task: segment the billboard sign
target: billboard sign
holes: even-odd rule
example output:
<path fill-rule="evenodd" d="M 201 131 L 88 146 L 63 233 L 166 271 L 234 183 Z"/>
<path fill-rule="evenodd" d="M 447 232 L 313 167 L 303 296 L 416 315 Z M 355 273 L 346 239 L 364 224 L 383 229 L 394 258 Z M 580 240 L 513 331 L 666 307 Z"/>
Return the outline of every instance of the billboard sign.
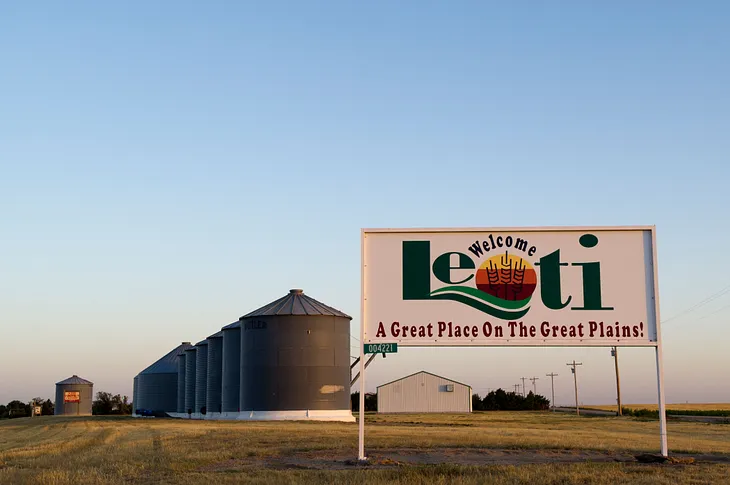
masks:
<path fill-rule="evenodd" d="M 80 401 L 80 392 L 78 391 L 64 391 L 64 403 L 79 403 Z"/>
<path fill-rule="evenodd" d="M 656 346 L 658 341 L 657 323 L 655 227 L 567 227 L 496 229 L 366 229 L 362 231 L 364 343 L 396 343 L 400 346 L 608 346 Z"/>

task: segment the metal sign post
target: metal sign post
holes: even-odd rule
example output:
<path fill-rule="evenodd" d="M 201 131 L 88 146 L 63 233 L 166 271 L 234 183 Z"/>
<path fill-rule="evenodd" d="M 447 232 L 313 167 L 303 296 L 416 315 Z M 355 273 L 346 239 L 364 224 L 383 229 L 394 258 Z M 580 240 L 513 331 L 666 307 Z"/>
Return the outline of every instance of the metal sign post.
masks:
<path fill-rule="evenodd" d="M 359 406 L 359 419 L 358 423 L 359 429 L 359 444 L 358 459 L 361 461 L 366 460 L 364 448 L 364 418 L 365 396 L 365 344 L 364 346 L 365 326 L 365 272 L 361 270 L 361 302 L 360 325 L 360 343 L 359 347 L 360 353 L 360 383 Z M 365 260 L 365 255 L 364 244 L 361 244 L 361 267 L 364 268 Z M 363 238 L 368 237 L 363 234 Z"/>
<path fill-rule="evenodd" d="M 660 431 L 660 450 L 662 456 L 668 456 L 666 416 L 664 389 L 663 354 L 662 350 L 659 299 L 658 278 L 656 243 L 656 231 L 652 230 L 651 237 L 653 272 L 652 276 L 653 280 L 654 296 L 654 309 L 656 325 L 656 345 L 655 349 L 656 355 L 657 377 L 658 404 Z"/>

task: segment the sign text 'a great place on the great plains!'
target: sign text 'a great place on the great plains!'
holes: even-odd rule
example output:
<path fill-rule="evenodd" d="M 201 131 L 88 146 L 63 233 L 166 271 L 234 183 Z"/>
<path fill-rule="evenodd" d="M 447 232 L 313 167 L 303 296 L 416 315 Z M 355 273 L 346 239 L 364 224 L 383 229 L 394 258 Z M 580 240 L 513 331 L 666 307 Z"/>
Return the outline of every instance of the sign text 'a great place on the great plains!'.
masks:
<path fill-rule="evenodd" d="M 623 345 L 654 346 L 657 340 L 655 300 L 654 245 L 653 227 L 630 227 L 626 228 L 558 228 L 481 230 L 363 230 L 365 343 L 392 342 L 405 346 L 458 345 Z"/>

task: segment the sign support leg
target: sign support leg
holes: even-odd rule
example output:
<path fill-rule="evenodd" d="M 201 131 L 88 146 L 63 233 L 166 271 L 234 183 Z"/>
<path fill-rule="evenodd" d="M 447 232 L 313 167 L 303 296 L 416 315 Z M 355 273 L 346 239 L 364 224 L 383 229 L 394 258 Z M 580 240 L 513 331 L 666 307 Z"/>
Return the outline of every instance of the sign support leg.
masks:
<path fill-rule="evenodd" d="M 656 360 L 658 384 L 658 400 L 659 422 L 660 426 L 661 452 L 661 456 L 668 456 L 667 434 L 666 411 L 665 407 L 664 384 L 663 359 L 661 344 L 656 345 Z"/>
<path fill-rule="evenodd" d="M 365 367 L 364 344 L 364 323 L 361 319 L 360 355 L 360 375 L 359 412 L 359 446 L 358 459 L 362 461 L 366 459 L 364 448 L 364 424 L 365 392 Z"/>

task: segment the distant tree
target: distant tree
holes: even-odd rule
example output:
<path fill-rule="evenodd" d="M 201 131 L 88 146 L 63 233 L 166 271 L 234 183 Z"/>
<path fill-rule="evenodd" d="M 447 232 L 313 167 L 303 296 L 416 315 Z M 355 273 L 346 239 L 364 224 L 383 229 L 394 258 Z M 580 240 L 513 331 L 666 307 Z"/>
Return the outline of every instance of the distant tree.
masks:
<path fill-rule="evenodd" d="M 92 414 L 97 415 L 108 415 L 112 414 L 113 408 L 113 400 L 114 396 L 110 392 L 99 391 L 96 395 L 96 399 L 92 403 Z"/>
<path fill-rule="evenodd" d="M 14 400 L 7 404 L 8 412 L 8 417 L 12 419 L 13 418 L 26 417 L 30 416 L 30 405 L 17 400 Z"/>
<path fill-rule="evenodd" d="M 7 414 L 7 406 L 3 405 L 0 405 L 0 419 L 4 419 L 8 417 Z"/>
<path fill-rule="evenodd" d="M 55 407 L 55 405 L 53 401 L 49 399 L 47 399 L 41 404 L 42 410 L 42 415 L 54 415 Z"/>
<path fill-rule="evenodd" d="M 365 393 L 365 412 L 371 411 L 373 412 L 377 411 L 377 394 L 373 393 Z M 359 412 L 359 399 L 360 393 L 356 392 L 351 394 L 351 403 L 353 412 Z"/>
<path fill-rule="evenodd" d="M 108 392 L 98 391 L 95 399 L 92 403 L 92 413 L 95 415 L 113 415 L 132 414 L 132 405 L 129 401 L 128 396 L 114 395 Z"/>
<path fill-rule="evenodd" d="M 49 399 L 44 399 L 40 397 L 35 397 L 30 401 L 35 403 L 35 406 L 41 406 L 41 415 L 54 415 L 54 403 Z"/>
<path fill-rule="evenodd" d="M 132 413 L 132 404 L 129 400 L 128 396 L 124 395 L 120 403 L 120 414 L 129 415 L 133 414 Z"/>
<path fill-rule="evenodd" d="M 482 406 L 484 410 L 544 410 L 549 409 L 550 401 L 543 396 L 534 394 L 531 390 L 526 397 L 514 392 L 507 392 L 500 388 L 487 394 L 482 400 Z"/>
<path fill-rule="evenodd" d="M 479 395 L 479 394 L 476 393 L 472 395 L 472 410 L 475 411 L 480 411 L 484 410 L 484 407 L 482 399 Z"/>

